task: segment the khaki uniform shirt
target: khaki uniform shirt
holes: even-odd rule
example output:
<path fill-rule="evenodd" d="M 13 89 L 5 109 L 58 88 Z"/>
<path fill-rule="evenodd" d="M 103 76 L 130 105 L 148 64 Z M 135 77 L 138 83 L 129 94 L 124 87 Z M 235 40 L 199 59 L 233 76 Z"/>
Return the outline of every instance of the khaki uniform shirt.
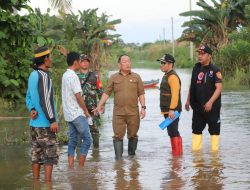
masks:
<path fill-rule="evenodd" d="M 139 75 L 135 73 L 132 72 L 125 76 L 119 72 L 117 73 L 112 75 L 109 80 L 106 88 L 105 93 L 110 96 L 113 91 L 114 93 L 114 107 L 113 114 L 116 115 L 137 115 L 139 112 L 138 104 L 138 100 L 139 96 L 145 94 L 143 83 Z"/>

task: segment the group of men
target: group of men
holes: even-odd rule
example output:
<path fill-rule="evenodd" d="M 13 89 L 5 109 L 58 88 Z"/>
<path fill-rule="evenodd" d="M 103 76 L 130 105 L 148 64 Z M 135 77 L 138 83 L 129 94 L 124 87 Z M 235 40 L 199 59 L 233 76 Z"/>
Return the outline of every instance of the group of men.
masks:
<path fill-rule="evenodd" d="M 121 159 L 123 154 L 123 140 L 127 132 L 128 144 L 128 155 L 133 156 L 137 148 L 138 138 L 137 134 L 140 126 L 140 120 L 146 116 L 145 93 L 141 77 L 137 74 L 131 71 L 131 61 L 128 55 L 121 55 L 118 59 L 119 72 L 113 74 L 109 79 L 104 92 L 103 90 L 98 73 L 89 71 L 90 58 L 86 55 L 81 55 L 76 52 L 70 52 L 67 55 L 68 70 L 63 74 L 62 81 L 62 101 L 64 117 L 68 124 L 69 130 L 68 155 L 68 160 L 69 168 L 74 168 L 75 151 L 80 138 L 80 155 L 78 161 L 79 168 L 83 168 L 92 140 L 94 148 L 99 148 L 99 137 L 100 115 L 104 110 L 104 106 L 110 95 L 114 92 L 113 125 L 113 142 L 116 159 Z M 52 67 L 52 63 L 50 51 L 47 47 L 40 47 L 35 52 L 33 63 L 34 71 L 30 74 L 26 99 L 26 104 L 30 113 L 30 127 L 32 142 L 32 168 L 34 180 L 38 180 L 40 176 L 40 167 L 44 164 L 45 181 L 51 181 L 53 165 L 57 164 L 59 156 L 59 149 L 55 134 L 59 131 L 55 104 L 53 94 L 53 88 L 52 81 L 49 76 L 48 69 Z M 208 123 L 211 138 L 211 147 L 213 151 L 218 149 L 220 130 L 220 116 L 222 81 L 220 70 L 212 63 L 212 50 L 206 45 L 201 45 L 197 51 L 199 61 L 193 68 L 190 88 L 185 107 L 188 111 L 190 104 L 193 110 L 192 127 L 192 150 L 200 150 L 202 143 L 202 131 Z M 169 54 L 165 54 L 162 58 L 158 59 L 160 63 L 160 69 L 164 74 L 161 81 L 160 88 L 160 108 L 164 118 L 174 119 L 175 115 L 175 111 L 182 112 L 181 95 L 181 81 L 178 75 L 174 70 L 175 58 Z M 179 156 L 183 154 L 182 145 L 182 138 L 178 129 L 179 117 L 167 127 L 167 131 L 170 138 L 173 156 Z M 97 103 L 97 95 L 99 99 Z"/>

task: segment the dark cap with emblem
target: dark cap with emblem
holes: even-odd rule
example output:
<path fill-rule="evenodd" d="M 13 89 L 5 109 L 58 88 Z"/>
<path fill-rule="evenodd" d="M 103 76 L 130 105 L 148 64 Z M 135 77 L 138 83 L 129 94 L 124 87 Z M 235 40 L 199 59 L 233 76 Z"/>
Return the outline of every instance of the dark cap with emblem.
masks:
<path fill-rule="evenodd" d="M 81 54 L 80 57 L 81 61 L 86 60 L 88 60 L 90 63 L 90 57 L 89 59 L 88 55 L 84 54 Z"/>
<path fill-rule="evenodd" d="M 174 65 L 175 61 L 175 60 L 173 56 L 169 54 L 165 54 L 164 56 L 159 59 L 156 60 L 164 63 L 168 63 L 166 62 L 170 63 L 173 63 Z"/>
<path fill-rule="evenodd" d="M 208 45 L 207 44 L 203 44 L 201 45 L 200 45 L 197 51 L 198 52 L 202 52 L 207 53 L 211 55 L 212 55 L 212 51 Z"/>
<path fill-rule="evenodd" d="M 38 48 L 34 51 L 34 58 L 39 58 L 50 54 L 50 52 L 47 46 L 43 46 Z"/>

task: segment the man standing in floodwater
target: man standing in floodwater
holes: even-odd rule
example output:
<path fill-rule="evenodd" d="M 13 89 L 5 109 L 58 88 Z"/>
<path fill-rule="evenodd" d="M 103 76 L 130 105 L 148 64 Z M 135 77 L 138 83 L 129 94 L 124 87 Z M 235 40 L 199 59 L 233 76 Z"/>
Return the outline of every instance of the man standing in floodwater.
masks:
<path fill-rule="evenodd" d="M 99 148 L 99 135 L 100 137 L 99 129 L 101 125 L 101 119 L 100 115 L 94 115 L 91 111 L 97 107 L 97 103 L 98 101 L 101 97 L 103 93 L 102 83 L 98 74 L 96 71 L 93 72 L 89 70 L 90 64 L 90 59 L 87 55 L 83 54 L 79 57 L 81 58 L 80 64 L 80 68 L 79 72 L 77 72 L 78 77 L 79 77 L 82 89 L 83 94 L 82 95 L 84 99 L 85 103 L 86 106 L 90 114 L 93 121 L 92 125 L 89 124 L 90 130 L 92 136 L 93 142 L 93 147 L 95 148 Z"/>
<path fill-rule="evenodd" d="M 123 152 L 123 139 L 127 129 L 128 147 L 128 154 L 132 156 L 134 155 L 137 148 L 138 138 L 137 132 L 138 132 L 140 125 L 140 116 L 142 120 L 145 116 L 145 109 L 146 109 L 143 83 L 139 75 L 131 71 L 131 61 L 128 55 L 121 55 L 118 59 L 119 72 L 112 75 L 109 80 L 106 88 L 96 109 L 94 110 L 95 114 L 102 111 L 102 107 L 109 97 L 113 91 L 114 93 L 114 98 L 113 121 L 113 133 L 114 131 L 113 142 L 115 151 L 115 155 L 116 159 L 121 159 Z M 141 105 L 141 109 L 139 113 L 138 100 L 139 100 Z"/>
<path fill-rule="evenodd" d="M 56 108 L 54 100 L 53 92 L 53 88 L 52 81 L 49 76 L 48 69 L 52 67 L 52 61 L 49 50 L 46 46 L 38 48 L 35 52 L 33 60 L 33 64 L 34 70 L 30 75 L 28 81 L 28 88 L 26 96 L 26 105 L 30 113 L 31 118 L 29 123 L 30 127 L 31 141 L 32 146 L 31 150 L 32 158 L 32 168 L 33 176 L 34 180 L 39 180 L 40 176 L 40 169 L 41 165 L 44 165 L 45 182 L 51 182 L 53 166 L 58 163 L 59 153 L 59 147 L 56 138 L 56 134 L 59 130 L 57 120 Z"/>
<path fill-rule="evenodd" d="M 211 62 L 212 58 L 212 50 L 206 45 L 200 45 L 199 49 L 197 50 L 198 54 L 198 58 L 199 62 L 195 65 L 192 72 L 191 83 L 187 100 L 185 106 L 185 110 L 189 111 L 190 104 L 193 110 L 192 127 L 192 150 L 200 150 L 202 147 L 202 132 L 208 123 L 208 130 L 211 136 L 211 151 L 218 151 L 219 142 L 220 128 L 221 124 L 220 119 L 221 101 L 222 81 L 222 76 L 220 70 Z"/>
<path fill-rule="evenodd" d="M 173 56 L 169 54 L 165 54 L 163 57 L 157 60 L 158 61 L 160 62 L 160 67 L 161 71 L 165 73 L 162 79 L 160 86 L 160 105 L 161 111 L 165 118 L 169 117 L 170 119 L 174 119 L 175 117 L 175 111 L 181 112 L 182 110 L 181 95 L 181 81 L 179 77 L 175 71 L 173 69 L 175 61 L 174 57 Z M 178 129 L 179 119 L 178 117 L 177 119 L 170 124 L 167 128 L 168 134 L 170 136 L 172 151 L 172 155 L 175 156 L 181 156 L 183 152 L 182 145 L 182 137 L 181 137 Z"/>
<path fill-rule="evenodd" d="M 80 68 L 80 54 L 76 52 L 71 52 L 67 54 L 67 62 L 68 66 L 67 71 L 63 74 L 62 81 L 62 99 L 63 111 L 64 117 L 68 124 L 69 130 L 68 154 L 68 160 L 69 168 L 72 169 L 74 168 L 74 161 L 76 149 L 77 144 L 79 135 L 82 142 L 80 148 L 80 154 L 78 164 L 79 168 L 83 168 L 85 163 L 88 152 L 91 145 L 91 136 L 87 119 L 90 115 L 82 97 L 82 91 L 79 78 L 76 73 Z"/>

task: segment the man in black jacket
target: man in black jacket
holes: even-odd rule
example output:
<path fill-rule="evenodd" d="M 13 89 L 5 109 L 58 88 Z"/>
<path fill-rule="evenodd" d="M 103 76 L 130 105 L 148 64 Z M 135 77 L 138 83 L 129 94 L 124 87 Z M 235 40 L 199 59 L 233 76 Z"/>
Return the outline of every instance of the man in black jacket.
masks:
<path fill-rule="evenodd" d="M 198 55 L 199 62 L 194 66 L 192 73 L 191 83 L 187 100 L 185 106 L 185 108 L 188 112 L 190 104 L 193 110 L 192 127 L 192 134 L 193 132 L 192 141 L 192 150 L 200 150 L 202 147 L 202 132 L 208 123 L 208 130 L 211 136 L 211 151 L 217 151 L 218 149 L 220 130 L 220 116 L 221 100 L 222 82 L 222 78 L 220 70 L 215 65 L 211 63 L 212 55 L 212 50 L 206 45 L 201 45 L 197 51 Z"/>

